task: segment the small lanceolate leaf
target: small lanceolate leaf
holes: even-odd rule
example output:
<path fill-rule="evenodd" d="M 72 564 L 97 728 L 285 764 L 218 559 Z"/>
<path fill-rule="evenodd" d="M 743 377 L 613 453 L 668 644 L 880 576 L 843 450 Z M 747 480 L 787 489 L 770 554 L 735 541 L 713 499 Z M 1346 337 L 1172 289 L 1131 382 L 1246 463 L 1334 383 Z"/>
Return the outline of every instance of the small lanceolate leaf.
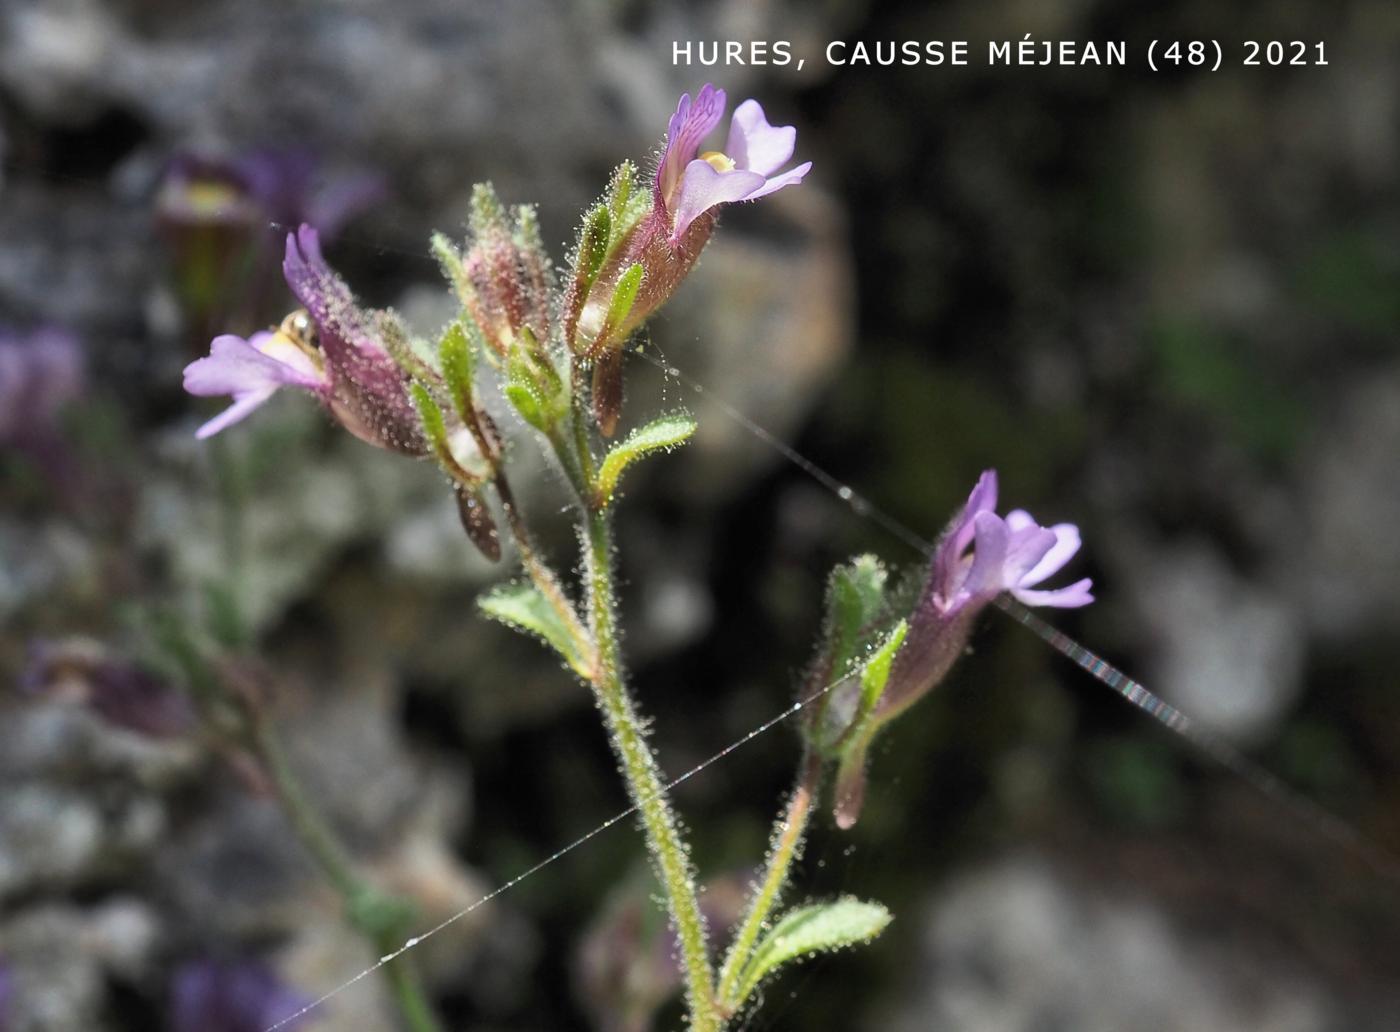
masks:
<path fill-rule="evenodd" d="M 870 941 L 882 932 L 893 917 L 881 904 L 846 897 L 833 902 L 809 905 L 788 912 L 767 933 L 755 948 L 746 965 L 733 1003 L 736 1007 L 749 997 L 761 982 L 783 965 L 815 954 Z"/>
<path fill-rule="evenodd" d="M 444 381 L 447 385 L 458 414 L 465 420 L 472 412 L 473 370 L 471 342 L 461 322 L 453 322 L 444 333 L 439 343 L 439 360 Z"/>
<path fill-rule="evenodd" d="M 577 674 L 586 678 L 591 674 L 590 664 L 562 617 L 534 585 L 523 583 L 513 583 L 499 586 L 478 601 L 479 606 L 488 616 L 525 633 L 538 637 L 554 648 Z"/>
<path fill-rule="evenodd" d="M 524 420 L 531 426 L 546 433 L 550 427 L 540 400 L 532 389 L 522 384 L 514 383 L 505 385 L 503 392 L 508 400 Z"/>
<path fill-rule="evenodd" d="M 430 247 L 440 266 L 445 277 L 455 289 L 461 290 L 463 284 L 467 282 L 460 252 L 444 234 L 435 231 L 430 240 Z"/>
<path fill-rule="evenodd" d="M 609 184 L 608 203 L 612 224 L 621 231 L 628 204 L 631 198 L 635 171 L 635 166 L 629 161 L 621 164 L 614 172 Z"/>
<path fill-rule="evenodd" d="M 586 215 L 577 256 L 577 273 L 584 284 L 591 285 L 608 253 L 611 230 L 611 218 L 609 208 L 599 203 Z"/>
<path fill-rule="evenodd" d="M 836 677 L 844 674 L 851 660 L 859 654 L 864 636 L 879 617 L 884 607 L 887 571 L 877 558 L 867 553 L 833 570 L 828 589 L 827 635 L 831 658 L 829 676 Z"/>
<path fill-rule="evenodd" d="M 695 432 L 697 425 L 694 419 L 685 412 L 662 417 L 634 431 L 624 440 L 612 448 L 599 468 L 596 483 L 598 496 L 605 503 L 611 499 L 623 471 L 635 461 L 653 452 L 669 450 L 686 442 Z"/>
<path fill-rule="evenodd" d="M 444 417 L 440 408 L 427 389 L 417 382 L 410 385 L 410 395 L 419 414 L 425 436 L 436 448 L 443 449 L 447 448 L 447 434 Z"/>
<path fill-rule="evenodd" d="M 644 270 L 642 264 L 634 263 L 627 268 L 619 278 L 610 302 L 603 329 L 600 333 L 600 341 L 616 332 L 617 328 L 624 325 L 633 307 L 644 277 Z"/>
<path fill-rule="evenodd" d="M 901 620 L 880 645 L 867 661 L 862 672 L 862 710 L 867 712 L 875 706 L 887 682 L 894 659 L 907 634 L 908 626 L 907 621 Z"/>

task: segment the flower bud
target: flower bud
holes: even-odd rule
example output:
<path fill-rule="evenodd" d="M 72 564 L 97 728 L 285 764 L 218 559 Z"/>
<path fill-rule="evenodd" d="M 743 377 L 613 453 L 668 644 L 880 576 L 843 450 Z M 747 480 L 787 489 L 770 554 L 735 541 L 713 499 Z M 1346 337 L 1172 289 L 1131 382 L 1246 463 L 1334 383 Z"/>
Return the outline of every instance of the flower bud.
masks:
<path fill-rule="evenodd" d="M 442 237 L 435 241 L 437 251 L 466 311 L 493 352 L 503 358 L 508 355 L 514 339 L 527 328 L 539 339 L 548 340 L 552 324 L 551 311 L 552 269 L 540 237 L 538 223 L 533 207 L 519 206 L 507 213 L 490 184 L 479 184 L 474 188 L 469 226 L 469 247 L 459 255 Z"/>

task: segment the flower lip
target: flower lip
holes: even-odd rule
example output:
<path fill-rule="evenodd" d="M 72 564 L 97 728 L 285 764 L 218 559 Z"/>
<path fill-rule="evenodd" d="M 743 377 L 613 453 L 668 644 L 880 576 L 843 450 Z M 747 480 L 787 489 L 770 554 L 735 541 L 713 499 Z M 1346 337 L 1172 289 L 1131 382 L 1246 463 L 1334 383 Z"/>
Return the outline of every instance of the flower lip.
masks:
<path fill-rule="evenodd" d="M 247 339 L 229 334 L 216 337 L 211 344 L 210 354 L 188 365 L 184 371 L 184 389 L 195 396 L 230 395 L 233 399 L 233 405 L 198 428 L 196 438 L 205 439 L 240 421 L 266 402 L 283 386 L 292 386 L 324 397 L 330 389 L 330 379 L 314 357 L 281 330 L 257 332 Z"/>

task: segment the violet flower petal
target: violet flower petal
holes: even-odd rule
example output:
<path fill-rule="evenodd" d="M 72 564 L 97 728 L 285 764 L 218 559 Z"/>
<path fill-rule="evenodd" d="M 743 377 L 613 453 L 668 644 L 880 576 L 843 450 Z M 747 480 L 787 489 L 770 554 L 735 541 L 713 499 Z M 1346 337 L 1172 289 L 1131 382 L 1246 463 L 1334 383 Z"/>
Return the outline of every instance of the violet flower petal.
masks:
<path fill-rule="evenodd" d="M 682 238 L 690 224 L 704 212 L 717 205 L 745 199 L 764 186 L 765 181 L 763 176 L 755 172 L 739 171 L 720 172 L 703 159 L 697 159 L 687 164 L 672 206 L 674 225 L 670 239 L 673 245 Z"/>
<path fill-rule="evenodd" d="M 1084 578 L 1066 587 L 1048 590 L 1038 590 L 1022 588 L 1013 588 L 1010 593 L 1026 606 L 1046 606 L 1062 608 L 1075 608 L 1087 605 L 1094 601 L 1094 597 L 1091 593 L 1092 579 Z"/>
<path fill-rule="evenodd" d="M 1081 546 L 1081 537 L 1077 525 L 1062 522 L 1047 529 L 1055 535 L 1055 543 L 1045 554 L 1039 562 L 1020 578 L 1019 585 L 1032 586 L 1038 584 L 1062 569 L 1077 553 Z M 1016 513 L 1008 514 L 1008 524 Z"/>
<path fill-rule="evenodd" d="M 190 364 L 184 371 L 184 389 L 195 396 L 232 395 L 234 404 L 199 428 L 196 433 L 197 439 L 205 439 L 243 419 L 269 399 L 283 386 L 292 386 L 320 394 L 329 389 L 329 381 L 316 367 L 311 358 L 293 345 L 283 341 L 275 334 L 263 331 L 246 340 L 234 335 L 222 335 L 213 339 L 209 355 Z"/>
<path fill-rule="evenodd" d="M 683 94 L 668 126 L 666 147 L 657 174 L 656 184 L 662 198 L 669 203 L 685 169 L 695 156 L 700 143 L 718 124 L 723 115 L 727 97 L 725 91 L 707 83 L 698 92 L 693 102 L 688 94 Z"/>
<path fill-rule="evenodd" d="M 755 99 L 748 99 L 739 105 L 733 114 L 724 152 L 733 160 L 737 168 L 758 173 L 766 177 L 770 176 L 793 156 L 797 135 L 795 126 L 773 126 L 769 124 L 761 105 Z"/>
<path fill-rule="evenodd" d="M 812 162 L 808 161 L 781 175 L 768 178 L 763 186 L 746 196 L 743 200 L 752 201 L 773 193 L 790 185 L 795 185 L 801 182 L 812 166 Z"/>
<path fill-rule="evenodd" d="M 1028 573 L 1036 567 L 1056 544 L 1056 535 L 1050 530 L 1034 524 L 1015 530 L 1008 519 L 1009 539 L 1007 554 L 1002 567 L 1002 588 L 1009 589 L 1024 584 Z"/>
<path fill-rule="evenodd" d="M 958 595 L 977 596 L 999 593 L 1003 587 L 1003 570 L 1010 542 L 1010 532 L 1003 519 L 988 510 L 976 513 L 973 521 L 975 540 L 973 560 L 970 568 L 958 591 Z"/>
<path fill-rule="evenodd" d="M 195 437 L 199 440 L 204 440 L 243 420 L 268 401 L 276 392 L 276 388 L 268 388 L 260 390 L 242 393 L 236 396 L 234 402 L 220 413 L 203 424 L 196 430 Z"/>
<path fill-rule="evenodd" d="M 947 589 L 951 587 L 963 554 L 972 543 L 974 535 L 974 519 L 979 512 L 993 512 L 996 506 L 998 493 L 997 471 L 988 469 L 982 473 L 962 509 L 945 532 L 936 550 L 934 562 L 934 574 L 937 583 Z"/>
<path fill-rule="evenodd" d="M 325 380 L 318 375 L 309 358 L 292 349 L 276 349 L 276 358 L 265 349 L 275 346 L 275 334 L 260 331 L 247 340 L 232 334 L 221 335 L 212 341 L 209 355 L 190 364 L 184 369 L 184 389 L 195 396 L 237 395 L 287 386 L 316 390 L 325 386 Z"/>

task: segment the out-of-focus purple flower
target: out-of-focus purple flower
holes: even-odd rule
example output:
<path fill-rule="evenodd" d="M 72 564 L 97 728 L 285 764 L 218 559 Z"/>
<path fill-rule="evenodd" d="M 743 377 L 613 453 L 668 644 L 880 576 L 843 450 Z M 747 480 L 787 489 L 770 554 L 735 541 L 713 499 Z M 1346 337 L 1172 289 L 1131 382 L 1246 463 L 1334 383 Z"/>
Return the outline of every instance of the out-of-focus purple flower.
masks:
<path fill-rule="evenodd" d="M 777 171 L 791 159 L 795 148 L 796 130 L 793 126 L 771 126 L 759 102 L 751 98 L 738 105 L 732 118 L 724 150 L 700 152 L 700 145 L 722 120 L 726 99 L 725 91 L 706 83 L 693 98 L 684 93 L 668 125 L 667 142 L 655 179 L 656 203 L 664 208 L 669 220 L 668 242 L 677 249 L 694 220 L 721 204 L 757 199 L 801 181 L 812 166 L 809 160 L 781 174 Z"/>
<path fill-rule="evenodd" d="M 375 445 L 415 455 L 426 451 L 416 412 L 406 392 L 406 375 L 391 354 L 385 336 L 398 330 L 389 313 L 361 310 L 347 284 L 325 263 L 316 230 L 304 224 L 294 233 L 288 234 L 283 268 L 287 283 L 306 311 L 294 314 L 274 333 L 255 334 L 249 341 L 229 334 L 213 339 L 210 356 L 191 363 L 185 370 L 185 390 L 200 396 L 232 395 L 235 404 L 199 429 L 198 436 L 206 438 L 245 417 L 285 385 L 306 390 L 321 399 L 340 423 L 360 438 Z"/>
<path fill-rule="evenodd" d="M 57 327 L 43 326 L 25 334 L 0 329 L 0 446 L 19 444 L 51 432 L 60 410 L 81 395 L 84 380 L 83 355 L 73 335 Z"/>
<path fill-rule="evenodd" d="M 11 1015 L 13 991 L 13 978 L 9 966 L 0 960 L 0 1032 L 9 1032 L 12 1021 Z"/>
<path fill-rule="evenodd" d="M 1029 606 L 1081 607 L 1093 601 L 1090 579 L 1083 579 L 1056 590 L 1037 587 L 1062 569 L 1081 548 L 1079 529 L 1071 523 L 1042 528 L 1027 511 L 1015 509 L 1004 518 L 995 514 L 999 486 L 994 469 L 983 472 L 960 513 L 948 526 L 935 549 L 929 573 L 883 691 L 875 705 L 863 735 L 852 741 L 842 760 L 836 784 L 836 818 L 841 827 L 853 826 L 863 805 L 866 748 L 879 729 L 897 717 L 940 683 L 966 648 L 976 616 L 1003 591 Z"/>
<path fill-rule="evenodd" d="M 304 149 L 281 150 L 259 149 L 238 157 L 231 163 L 270 219 L 285 228 L 307 222 L 327 240 L 334 238 L 347 222 L 382 198 L 386 192 L 383 176 L 361 170 L 348 172 L 320 180 L 321 163 L 311 151 Z"/>
<path fill-rule="evenodd" d="M 176 737 L 193 729 L 196 715 L 185 693 L 156 674 L 116 654 L 99 644 L 85 639 L 66 639 L 57 641 L 36 641 L 30 645 L 26 666 L 19 683 L 21 691 L 87 706 L 110 724 L 153 737 Z"/>
<path fill-rule="evenodd" d="M 174 284 L 186 317 L 192 345 L 201 347 L 219 327 L 255 324 L 265 318 L 277 284 L 276 260 L 283 229 L 307 222 L 329 238 L 384 193 L 382 178 L 362 172 L 322 178 L 318 160 L 309 150 L 264 150 L 229 157 L 188 153 L 175 156 L 168 165 L 155 201 L 156 221 L 173 257 Z"/>
<path fill-rule="evenodd" d="M 293 226 L 305 222 L 317 228 L 327 239 L 337 234 L 344 224 L 382 197 L 385 191 L 383 177 L 368 172 L 355 171 L 325 178 L 321 176 L 321 161 L 307 149 L 258 149 L 230 157 L 193 153 L 179 154 L 168 164 L 157 199 L 157 211 L 165 225 L 233 224 L 259 227 L 272 223 L 276 227 Z"/>
<path fill-rule="evenodd" d="M 261 1032 L 280 1022 L 287 1022 L 282 1027 L 290 1030 L 302 1027 L 311 1016 L 290 1017 L 313 1002 L 310 998 L 286 985 L 268 968 L 256 962 L 225 963 L 212 961 L 198 961 L 185 964 L 175 972 L 170 1003 L 169 1032 Z"/>

